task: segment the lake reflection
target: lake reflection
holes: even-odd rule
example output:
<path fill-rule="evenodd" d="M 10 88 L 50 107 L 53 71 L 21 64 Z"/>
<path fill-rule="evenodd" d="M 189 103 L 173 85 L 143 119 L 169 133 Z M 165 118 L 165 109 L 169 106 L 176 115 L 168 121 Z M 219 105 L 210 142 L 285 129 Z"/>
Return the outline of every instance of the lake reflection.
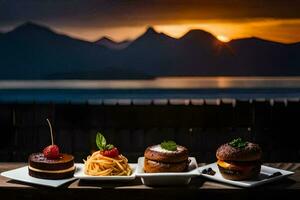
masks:
<path fill-rule="evenodd" d="M 232 89 L 236 88 L 240 89 L 271 88 L 300 88 L 300 77 L 162 77 L 150 80 L 44 80 L 38 81 L 32 80 L 20 81 L 0 81 L 0 89 Z"/>

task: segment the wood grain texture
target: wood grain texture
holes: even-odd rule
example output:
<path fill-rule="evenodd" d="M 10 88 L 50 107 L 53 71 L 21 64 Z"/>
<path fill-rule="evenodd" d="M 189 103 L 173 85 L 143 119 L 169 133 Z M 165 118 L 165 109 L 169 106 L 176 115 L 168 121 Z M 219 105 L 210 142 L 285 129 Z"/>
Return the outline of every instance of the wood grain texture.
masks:
<path fill-rule="evenodd" d="M 151 198 L 156 197 L 159 199 L 163 197 L 167 198 L 175 196 L 175 198 L 180 197 L 186 198 L 187 196 L 192 197 L 202 195 L 209 197 L 213 197 L 218 194 L 221 195 L 228 195 L 248 195 L 246 199 L 255 194 L 258 195 L 269 196 L 285 194 L 287 195 L 300 194 L 300 163 L 264 163 L 266 165 L 296 172 L 295 174 L 283 180 L 251 189 L 253 193 L 249 194 L 249 190 L 216 182 L 210 181 L 199 177 L 192 179 L 191 183 L 187 186 L 157 187 L 150 187 L 143 185 L 139 179 L 129 182 L 118 183 L 114 182 L 82 181 L 77 180 L 66 184 L 58 188 L 49 188 L 41 186 L 27 184 L 11 180 L 7 178 L 0 176 L 0 195 L 6 195 L 11 199 L 22 197 L 23 198 L 36 198 L 51 199 L 50 197 L 57 199 L 70 198 L 74 198 L 76 199 L 80 197 L 86 198 L 85 194 L 90 197 L 92 196 L 105 195 L 110 196 L 114 199 L 119 199 L 121 195 L 125 195 L 134 199 Z M 21 167 L 26 165 L 26 163 L 0 163 L 0 172 Z M 205 165 L 205 163 L 199 163 L 199 167 Z"/>
<path fill-rule="evenodd" d="M 129 190 L 144 189 L 149 189 L 160 190 L 164 188 L 154 188 L 143 185 L 138 177 L 136 180 L 130 182 L 124 183 L 105 183 L 97 181 L 81 181 L 77 180 L 71 183 L 66 184 L 62 188 L 76 189 L 80 190 L 103 189 L 107 189 L 107 188 L 116 190 L 121 189 Z M 300 163 L 264 163 L 264 165 L 292 171 L 296 173 L 288 178 L 280 181 L 269 184 L 264 185 L 263 188 L 274 189 L 289 190 L 294 189 L 300 191 Z M 241 188 L 211 181 L 199 177 L 192 179 L 191 183 L 187 186 L 179 187 L 168 187 L 163 189 L 184 190 L 188 191 L 191 190 L 212 189 L 217 190 L 238 189 L 242 189 Z M 24 189 L 37 190 L 41 189 L 45 190 L 49 189 L 50 190 L 53 188 L 47 188 L 39 186 L 31 185 L 11 180 L 7 178 L 0 176 L 0 191 L 4 188 L 13 189 L 11 190 L 23 188 Z M 0 172 L 18 168 L 26 165 L 26 163 L 0 163 Z M 205 163 L 200 163 L 197 165 L 201 166 L 205 165 Z"/>

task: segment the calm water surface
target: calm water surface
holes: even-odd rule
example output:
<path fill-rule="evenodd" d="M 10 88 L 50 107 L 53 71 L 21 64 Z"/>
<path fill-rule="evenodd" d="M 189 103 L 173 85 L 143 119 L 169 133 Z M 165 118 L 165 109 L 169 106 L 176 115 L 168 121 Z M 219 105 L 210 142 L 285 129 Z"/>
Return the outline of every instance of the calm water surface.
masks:
<path fill-rule="evenodd" d="M 263 98 L 267 99 L 278 98 L 291 98 L 295 99 L 300 98 L 300 77 L 175 77 L 169 78 L 159 78 L 151 80 L 65 80 L 43 81 L 0 81 L 0 101 L 5 102 L 63 102 L 76 102 L 80 103 L 89 102 L 100 102 L 104 100 L 125 99 L 125 100 L 136 99 L 188 99 L 211 98 L 224 98 L 247 99 Z"/>
<path fill-rule="evenodd" d="M 68 80 L 36 81 L 0 81 L 0 89 L 216 89 L 251 88 L 300 88 L 300 77 L 171 77 L 173 78 L 168 77 L 164 78 L 160 78 L 149 80 Z"/>

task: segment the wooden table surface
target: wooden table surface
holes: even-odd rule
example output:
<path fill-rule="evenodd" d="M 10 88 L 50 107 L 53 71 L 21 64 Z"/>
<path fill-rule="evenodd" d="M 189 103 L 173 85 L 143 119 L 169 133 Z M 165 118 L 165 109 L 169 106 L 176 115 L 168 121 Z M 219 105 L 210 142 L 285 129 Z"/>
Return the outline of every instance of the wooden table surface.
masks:
<path fill-rule="evenodd" d="M 105 183 L 97 181 L 84 181 L 76 180 L 66 184 L 58 188 L 51 188 L 42 186 L 32 185 L 16 181 L 0 176 L 0 197 L 5 197 L 11 199 L 77 199 L 101 197 L 105 197 L 104 199 L 157 199 L 162 199 L 197 198 L 201 197 L 216 198 L 222 195 L 222 199 L 244 199 L 257 198 L 257 194 L 261 197 L 279 197 L 286 198 L 287 196 L 300 194 L 300 163 L 267 163 L 266 165 L 287 170 L 294 171 L 295 174 L 285 179 L 272 183 L 249 189 L 241 188 L 216 182 L 210 181 L 201 177 L 193 178 L 190 184 L 186 186 L 151 187 L 143 185 L 138 177 L 134 181 L 119 183 Z M 26 165 L 26 163 L 0 163 L 0 172 L 17 168 Z M 204 163 L 200 163 L 199 166 L 204 165 Z"/>

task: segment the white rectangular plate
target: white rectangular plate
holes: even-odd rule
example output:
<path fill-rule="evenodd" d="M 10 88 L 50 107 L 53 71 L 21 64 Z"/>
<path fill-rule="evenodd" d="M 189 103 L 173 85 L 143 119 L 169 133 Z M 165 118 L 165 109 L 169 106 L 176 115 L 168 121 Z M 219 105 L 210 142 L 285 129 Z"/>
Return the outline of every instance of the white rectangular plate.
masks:
<path fill-rule="evenodd" d="M 278 180 L 291 175 L 295 173 L 293 172 L 284 170 L 271 167 L 262 165 L 261 168 L 260 176 L 252 180 L 242 181 L 238 181 L 228 180 L 222 177 L 220 173 L 216 162 L 208 165 L 201 167 L 198 168 L 201 175 L 202 176 L 207 178 L 213 180 L 233 185 L 241 187 L 253 187 Z M 216 173 L 216 174 L 212 176 L 213 175 L 203 174 L 202 171 L 203 169 L 207 169 L 208 168 L 212 168 Z M 282 175 L 277 176 L 270 178 L 267 177 L 271 175 L 276 172 L 280 172 Z"/>
<path fill-rule="evenodd" d="M 190 181 L 192 177 L 199 176 L 200 174 L 198 170 L 197 169 L 197 163 L 195 158 L 193 157 L 189 157 L 190 161 L 189 165 L 188 170 L 187 172 L 177 172 L 157 173 L 145 173 L 144 170 L 144 157 L 140 157 L 138 160 L 138 164 L 136 176 L 141 178 L 143 184 L 148 185 L 181 185 L 188 184 Z"/>
<path fill-rule="evenodd" d="M 1 175 L 2 176 L 18 181 L 24 182 L 27 183 L 40 185 L 52 187 L 58 187 L 66 183 L 76 179 L 76 178 L 73 177 L 68 179 L 53 180 L 47 179 L 43 179 L 31 177 L 28 172 L 28 166 L 26 166 L 12 170 L 6 171 L 7 172 L 2 172 Z"/>
<path fill-rule="evenodd" d="M 74 177 L 81 179 L 87 180 L 91 180 L 114 181 L 127 181 L 134 180 L 136 176 L 136 172 L 137 166 L 136 164 L 132 164 L 130 163 L 129 165 L 131 168 L 133 172 L 132 173 L 130 176 L 92 176 L 84 174 L 84 164 L 80 163 L 76 165 L 77 169 L 74 175 Z"/>

